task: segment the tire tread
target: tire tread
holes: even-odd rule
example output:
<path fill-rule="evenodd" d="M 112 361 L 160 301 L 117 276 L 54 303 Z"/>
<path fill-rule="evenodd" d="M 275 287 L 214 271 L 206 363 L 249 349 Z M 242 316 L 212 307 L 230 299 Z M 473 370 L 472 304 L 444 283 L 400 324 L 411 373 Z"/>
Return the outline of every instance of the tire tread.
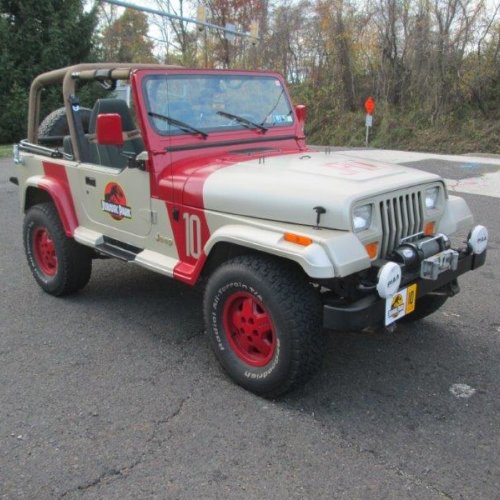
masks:
<path fill-rule="evenodd" d="M 37 281 L 44 290 L 56 296 L 62 296 L 71 294 L 83 288 L 89 281 L 91 274 L 92 265 L 91 254 L 89 250 L 75 241 L 74 239 L 67 237 L 61 222 L 56 208 L 52 202 L 46 202 L 35 205 L 28 210 L 25 221 L 34 216 L 39 212 L 47 219 L 52 238 L 60 241 L 60 250 L 63 254 L 58 256 L 58 266 L 65 266 L 61 274 L 62 280 L 55 290 L 48 290 L 38 279 L 36 273 L 32 271 Z M 26 228 L 24 234 L 24 242 L 26 250 L 28 245 Z"/>
<path fill-rule="evenodd" d="M 242 255 L 234 258 L 223 265 L 223 269 L 238 274 L 244 269 L 248 271 L 266 283 L 272 290 L 278 302 L 281 306 L 280 313 L 285 317 L 292 318 L 290 331 L 293 344 L 291 366 L 286 382 L 278 387 L 270 390 L 258 391 L 260 395 L 270 398 L 277 397 L 296 388 L 306 382 L 317 370 L 320 366 L 324 347 L 324 334 L 321 323 L 321 305 L 318 293 L 307 280 L 306 276 L 292 263 L 266 255 Z M 204 312 L 205 318 L 209 318 L 211 283 L 209 279 L 204 302 Z"/>

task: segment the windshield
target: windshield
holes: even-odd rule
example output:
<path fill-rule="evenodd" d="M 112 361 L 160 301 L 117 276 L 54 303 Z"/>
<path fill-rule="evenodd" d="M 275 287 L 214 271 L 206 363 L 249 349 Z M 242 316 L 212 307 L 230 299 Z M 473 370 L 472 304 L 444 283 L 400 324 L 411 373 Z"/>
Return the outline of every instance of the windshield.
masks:
<path fill-rule="evenodd" d="M 180 75 L 156 75 L 145 77 L 144 90 L 151 124 L 157 132 L 163 135 L 188 135 L 189 130 L 180 128 L 174 121 L 202 131 L 207 134 L 231 130 L 254 129 L 264 132 L 270 128 L 288 126 L 293 123 L 293 113 L 284 88 L 279 80 L 273 76 L 251 75 L 221 75 L 184 74 Z M 157 115 L 162 115 L 167 118 L 162 119 Z"/>

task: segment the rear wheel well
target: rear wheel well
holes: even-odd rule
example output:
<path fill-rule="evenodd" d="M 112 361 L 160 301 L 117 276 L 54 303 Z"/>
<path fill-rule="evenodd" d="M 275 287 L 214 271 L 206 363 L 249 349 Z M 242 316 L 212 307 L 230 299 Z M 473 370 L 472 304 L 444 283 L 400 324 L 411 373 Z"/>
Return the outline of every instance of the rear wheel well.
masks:
<path fill-rule="evenodd" d="M 34 187 L 28 187 L 26 194 L 24 208 L 25 213 L 29 208 L 35 205 L 42 203 L 49 202 L 53 203 L 53 199 L 47 191 Z"/>

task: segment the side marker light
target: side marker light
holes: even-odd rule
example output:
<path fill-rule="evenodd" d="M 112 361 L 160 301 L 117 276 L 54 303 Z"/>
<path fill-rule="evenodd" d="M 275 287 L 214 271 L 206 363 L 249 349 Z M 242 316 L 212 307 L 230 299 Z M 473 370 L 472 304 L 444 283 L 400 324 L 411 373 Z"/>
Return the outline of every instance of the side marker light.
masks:
<path fill-rule="evenodd" d="M 286 232 L 288 233 L 284 233 L 284 237 L 285 241 L 303 246 L 308 246 L 310 245 L 314 242 L 311 238 L 295 234 L 296 233 L 290 233 Z"/>

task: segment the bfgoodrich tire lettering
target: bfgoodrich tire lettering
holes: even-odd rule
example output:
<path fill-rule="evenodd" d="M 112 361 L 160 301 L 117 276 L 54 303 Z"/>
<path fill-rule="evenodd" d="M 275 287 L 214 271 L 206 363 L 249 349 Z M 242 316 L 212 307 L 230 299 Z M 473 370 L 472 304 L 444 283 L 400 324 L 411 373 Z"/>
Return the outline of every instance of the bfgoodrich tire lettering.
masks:
<path fill-rule="evenodd" d="M 48 293 L 58 296 L 70 294 L 84 287 L 90 279 L 92 262 L 90 250 L 66 236 L 55 207 L 51 202 L 36 205 L 30 208 L 26 214 L 23 227 L 23 234 L 24 246 L 29 266 L 35 279 L 42 289 Z"/>
<path fill-rule="evenodd" d="M 319 366 L 322 354 L 323 334 L 321 327 L 321 305 L 317 292 L 307 281 L 305 277 L 293 264 L 266 256 L 243 256 L 231 260 L 215 271 L 209 280 L 204 296 L 204 312 L 206 328 L 215 354 L 222 366 L 232 379 L 248 390 L 266 397 L 277 397 L 307 380 Z"/>

